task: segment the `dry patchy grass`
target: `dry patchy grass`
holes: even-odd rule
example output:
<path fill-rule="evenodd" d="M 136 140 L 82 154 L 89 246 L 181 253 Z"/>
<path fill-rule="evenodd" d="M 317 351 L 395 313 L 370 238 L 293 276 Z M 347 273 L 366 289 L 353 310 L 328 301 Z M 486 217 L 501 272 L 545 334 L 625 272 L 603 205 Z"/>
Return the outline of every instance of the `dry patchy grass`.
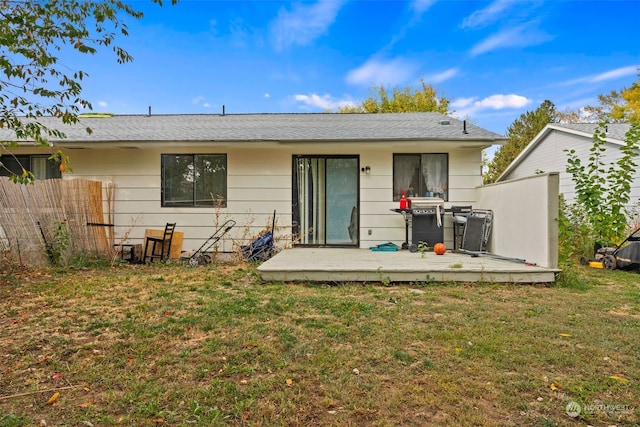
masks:
<path fill-rule="evenodd" d="M 640 333 L 640 289 L 636 274 L 581 269 L 580 286 L 555 287 L 485 284 L 480 285 L 420 284 L 387 287 L 379 284 L 347 284 L 339 286 L 277 283 L 261 284 L 252 265 L 212 265 L 195 268 L 165 265 L 1 274 L 0 284 L 0 426 L 64 425 L 75 426 L 129 425 L 150 426 L 217 425 L 286 426 L 378 426 L 401 425 L 465 426 L 636 425 L 640 422 Z M 578 418 L 568 417 L 566 407 L 572 400 L 582 405 Z"/>

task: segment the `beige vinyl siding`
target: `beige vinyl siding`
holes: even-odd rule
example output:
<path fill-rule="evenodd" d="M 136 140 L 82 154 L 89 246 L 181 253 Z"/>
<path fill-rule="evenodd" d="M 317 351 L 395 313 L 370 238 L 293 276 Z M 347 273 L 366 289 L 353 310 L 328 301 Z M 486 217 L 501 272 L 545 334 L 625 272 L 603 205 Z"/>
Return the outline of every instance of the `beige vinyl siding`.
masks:
<path fill-rule="evenodd" d="M 396 145 L 368 143 L 293 143 L 287 144 L 244 143 L 233 146 L 215 146 L 182 144 L 178 147 L 164 147 L 142 148 L 138 150 L 111 148 L 68 151 L 73 163 L 73 172 L 64 175 L 66 180 L 78 177 L 115 183 L 114 218 L 116 237 L 128 233 L 133 242 L 143 242 L 145 228 L 162 229 L 166 222 L 177 222 L 177 230 L 184 232 L 183 251 L 198 249 L 218 226 L 229 219 L 236 220 L 237 226 L 222 240 L 220 250 L 229 252 L 236 250 L 270 225 L 274 209 L 277 217 L 277 247 L 282 248 L 291 245 L 292 156 L 297 155 L 360 155 L 360 167 L 371 166 L 370 176 L 360 172 L 360 246 L 364 248 L 389 241 L 399 244 L 405 240 L 404 222 L 401 215 L 391 211 L 398 204 L 392 200 L 393 170 L 393 153 L 405 152 L 409 153 L 448 152 L 442 142 L 436 149 L 429 149 L 430 143 L 409 143 Z M 213 207 L 161 207 L 161 154 L 212 154 L 227 154 L 227 207 L 217 209 Z M 449 171 L 450 199 L 445 205 L 476 205 L 476 187 L 480 186 L 481 150 L 468 148 L 449 151 Z M 445 221 L 445 242 L 451 242 L 451 223 L 448 215 Z"/>
<path fill-rule="evenodd" d="M 397 147 L 394 151 L 382 150 L 368 153 L 361 158 L 361 166 L 370 164 L 363 160 L 364 157 L 377 161 L 371 164 L 371 176 L 361 175 L 361 204 L 360 231 L 361 247 L 368 247 L 381 242 L 391 241 L 397 244 L 404 242 L 405 238 L 405 223 L 402 215 L 391 211 L 399 206 L 392 199 L 393 171 L 393 153 L 441 153 L 447 151 L 426 149 L 428 143 L 420 146 L 401 149 Z M 476 188 L 482 184 L 481 169 L 481 150 L 462 149 L 449 152 L 449 201 L 445 203 L 446 208 L 455 205 L 471 205 L 477 208 L 476 201 Z M 452 238 L 452 228 L 450 216 L 445 216 L 444 229 L 444 242 L 451 246 Z M 411 230 L 409 230 L 409 240 L 411 240 Z M 371 229 L 371 235 L 367 234 Z"/>

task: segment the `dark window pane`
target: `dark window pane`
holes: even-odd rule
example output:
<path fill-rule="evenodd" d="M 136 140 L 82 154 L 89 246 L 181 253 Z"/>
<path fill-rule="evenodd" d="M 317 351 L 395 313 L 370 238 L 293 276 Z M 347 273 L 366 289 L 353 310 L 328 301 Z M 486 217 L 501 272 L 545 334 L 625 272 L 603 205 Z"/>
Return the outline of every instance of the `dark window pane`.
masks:
<path fill-rule="evenodd" d="M 217 205 L 222 207 L 226 206 L 226 190 L 227 186 L 226 165 L 226 155 L 174 155 L 164 154 L 162 158 L 162 178 L 163 206 L 210 206 Z"/>
<path fill-rule="evenodd" d="M 26 168 L 28 169 L 30 165 L 28 156 L 16 156 L 4 155 L 0 157 L 0 162 L 3 164 L 0 168 L 0 176 L 22 175 L 22 167 Z"/>
<path fill-rule="evenodd" d="M 60 178 L 61 176 L 60 168 L 58 163 L 48 158 L 50 156 L 31 156 L 31 170 L 34 174 L 37 179 L 47 179 Z"/>
<path fill-rule="evenodd" d="M 163 178 L 163 194 L 164 204 L 172 206 L 189 205 L 193 205 L 193 185 L 194 177 L 193 156 L 187 155 L 163 155 L 163 160 L 162 164 L 163 172 L 162 176 Z"/>
<path fill-rule="evenodd" d="M 22 171 L 23 167 L 33 173 L 36 179 L 40 180 L 44 179 L 61 178 L 61 172 L 58 163 L 49 159 L 49 155 L 19 155 L 14 157 L 9 155 L 5 155 L 0 158 L 1 167 L 0 165 L 0 176 L 22 175 Z"/>
<path fill-rule="evenodd" d="M 226 177 L 226 156 L 222 155 L 195 155 L 196 163 L 196 196 L 195 205 L 205 205 L 226 206 L 226 190 L 227 186 Z"/>

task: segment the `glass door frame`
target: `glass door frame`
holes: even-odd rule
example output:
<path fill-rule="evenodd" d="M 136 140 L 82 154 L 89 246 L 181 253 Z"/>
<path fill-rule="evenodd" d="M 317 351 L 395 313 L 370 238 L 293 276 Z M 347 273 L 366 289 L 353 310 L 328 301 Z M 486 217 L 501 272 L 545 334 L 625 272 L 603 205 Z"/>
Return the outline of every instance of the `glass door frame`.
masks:
<path fill-rule="evenodd" d="M 292 223 L 293 245 L 301 247 L 326 247 L 355 248 L 359 247 L 360 239 L 360 155 L 354 155 L 309 154 L 294 154 L 292 157 Z M 324 188 L 324 193 L 322 196 L 322 204 L 324 211 L 322 217 L 324 221 L 323 227 L 324 233 L 323 241 L 318 243 L 302 243 L 302 240 L 298 234 L 301 230 L 302 224 L 300 224 L 297 178 L 297 161 L 301 159 L 320 159 L 325 161 L 323 184 L 326 184 L 327 171 L 325 162 L 329 159 L 351 159 L 355 160 L 356 196 L 354 201 L 355 205 L 351 215 L 356 215 L 355 240 L 353 243 L 327 243 L 327 211 L 326 200 L 327 202 L 326 185 Z"/>

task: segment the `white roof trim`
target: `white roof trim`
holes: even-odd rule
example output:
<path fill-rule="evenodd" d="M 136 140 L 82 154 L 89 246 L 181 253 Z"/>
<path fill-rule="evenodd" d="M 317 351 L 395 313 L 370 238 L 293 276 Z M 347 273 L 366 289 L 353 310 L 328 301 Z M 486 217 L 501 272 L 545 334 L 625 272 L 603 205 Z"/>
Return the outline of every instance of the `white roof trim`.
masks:
<path fill-rule="evenodd" d="M 592 141 L 593 135 L 594 134 L 574 129 L 565 127 L 560 124 L 553 123 L 551 124 L 547 124 L 507 167 L 497 179 L 496 182 L 503 181 L 507 175 L 521 163 L 547 135 L 553 131 L 563 132 L 587 138 Z M 624 141 L 612 138 L 605 138 L 606 142 L 621 146 L 624 145 Z"/>

